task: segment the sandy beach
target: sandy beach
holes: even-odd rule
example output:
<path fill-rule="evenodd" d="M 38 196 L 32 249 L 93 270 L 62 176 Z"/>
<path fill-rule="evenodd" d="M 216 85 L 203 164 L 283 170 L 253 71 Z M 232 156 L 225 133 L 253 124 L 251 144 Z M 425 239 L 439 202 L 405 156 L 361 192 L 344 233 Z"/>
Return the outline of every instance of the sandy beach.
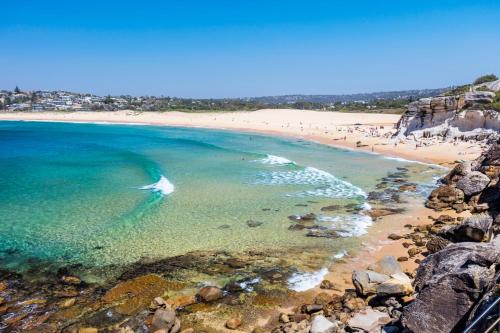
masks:
<path fill-rule="evenodd" d="M 254 132 L 282 136 L 300 138 L 334 146 L 371 152 L 428 163 L 432 163 L 450 166 L 458 160 L 470 160 L 476 158 L 480 153 L 482 148 L 478 144 L 463 142 L 457 143 L 441 142 L 435 139 L 417 147 L 416 142 L 397 142 L 390 137 L 400 116 L 391 114 L 326 112 L 284 109 L 264 109 L 250 112 L 204 113 L 119 111 L 111 112 L 58 112 L 0 113 L 0 120 L 54 121 L 77 122 L 99 122 L 122 123 L 211 128 Z"/>

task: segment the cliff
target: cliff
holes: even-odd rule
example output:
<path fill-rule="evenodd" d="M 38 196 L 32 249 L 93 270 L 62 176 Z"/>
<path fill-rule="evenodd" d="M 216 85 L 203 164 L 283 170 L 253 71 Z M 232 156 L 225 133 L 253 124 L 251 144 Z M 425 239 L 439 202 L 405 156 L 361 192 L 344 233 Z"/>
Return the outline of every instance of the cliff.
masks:
<path fill-rule="evenodd" d="M 470 91 L 456 94 L 449 92 L 447 96 L 442 96 L 427 98 L 423 98 L 409 104 L 406 112 L 401 118 L 397 125 L 396 138 L 401 139 L 407 138 L 416 139 L 431 137 L 442 137 L 446 139 L 481 140 L 497 136 L 500 129 L 500 114 L 497 103 L 500 98 L 500 80 L 470 87 Z"/>

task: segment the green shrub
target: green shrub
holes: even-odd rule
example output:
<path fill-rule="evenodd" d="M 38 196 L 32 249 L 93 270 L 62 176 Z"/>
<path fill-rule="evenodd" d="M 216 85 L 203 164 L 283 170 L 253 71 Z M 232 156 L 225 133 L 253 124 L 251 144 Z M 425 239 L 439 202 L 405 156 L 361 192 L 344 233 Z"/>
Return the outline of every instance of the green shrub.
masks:
<path fill-rule="evenodd" d="M 484 75 L 476 79 L 473 84 L 476 85 L 488 82 L 490 82 L 498 80 L 498 78 L 496 75 L 492 74 L 487 74 L 489 75 Z"/>
<path fill-rule="evenodd" d="M 468 92 L 471 86 L 472 85 L 462 85 L 464 86 L 460 86 L 454 87 L 450 90 L 445 93 L 446 96 L 452 96 L 462 94 Z"/>
<path fill-rule="evenodd" d="M 500 91 L 498 92 L 496 92 L 495 97 L 492 103 L 492 108 L 497 111 L 500 111 Z"/>

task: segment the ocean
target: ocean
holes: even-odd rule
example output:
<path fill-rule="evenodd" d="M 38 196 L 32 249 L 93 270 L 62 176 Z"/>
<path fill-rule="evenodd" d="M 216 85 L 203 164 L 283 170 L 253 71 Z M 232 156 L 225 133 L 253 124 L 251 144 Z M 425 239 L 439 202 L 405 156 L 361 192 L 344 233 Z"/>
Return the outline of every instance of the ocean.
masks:
<path fill-rule="evenodd" d="M 102 124 L 85 124 L 2 121 L 0 127 L 0 268 L 23 272 L 35 269 L 41 272 L 73 266 L 97 279 L 120 271 L 120 268 L 146 258 L 157 259 L 179 255 L 192 251 L 233 251 L 315 248 L 332 255 L 325 262 L 361 244 L 358 238 L 366 234 L 373 222 L 365 212 L 371 208 L 366 197 L 385 176 L 402 168 L 412 169 L 409 180 L 421 185 L 418 195 L 424 196 L 431 187 L 436 176 L 444 172 L 440 168 L 361 152 L 339 149 L 298 139 L 287 139 L 246 133 L 216 130 L 134 125 Z M 316 225 L 323 230 L 336 230 L 340 238 L 307 237 L 308 230 L 289 230 L 293 223 L 288 216 L 300 216 L 309 213 L 316 214 Z M 334 205 L 340 207 L 332 211 L 321 211 L 322 207 Z"/>

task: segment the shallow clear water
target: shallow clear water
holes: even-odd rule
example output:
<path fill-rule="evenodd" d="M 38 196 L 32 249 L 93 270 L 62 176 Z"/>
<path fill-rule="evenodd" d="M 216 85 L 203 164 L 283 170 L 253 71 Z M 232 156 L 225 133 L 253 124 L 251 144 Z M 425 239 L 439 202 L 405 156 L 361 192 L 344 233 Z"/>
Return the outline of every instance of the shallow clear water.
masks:
<path fill-rule="evenodd" d="M 305 237 L 305 232 L 287 230 L 291 223 L 286 216 L 313 212 L 320 215 L 320 208 L 327 205 L 353 203 L 364 205 L 366 193 L 372 190 L 379 179 L 397 167 L 413 164 L 369 154 L 337 149 L 299 140 L 288 140 L 251 134 L 209 130 L 144 126 L 20 122 L 0 122 L 0 258 L 2 266 L 14 269 L 28 268 L 33 261 L 43 261 L 58 266 L 81 264 L 88 266 L 119 265 L 130 263 L 144 257 L 158 258 L 181 254 L 193 250 L 224 250 L 233 251 L 307 246 L 330 247 L 332 254 L 352 245 L 356 235 L 363 234 L 370 223 L 365 216 L 328 213 L 321 218 L 323 225 L 348 231 L 345 239 L 324 239 Z M 439 170 L 420 165 L 419 182 L 430 183 Z M 260 226 L 248 227 L 247 220 L 262 222 Z"/>

